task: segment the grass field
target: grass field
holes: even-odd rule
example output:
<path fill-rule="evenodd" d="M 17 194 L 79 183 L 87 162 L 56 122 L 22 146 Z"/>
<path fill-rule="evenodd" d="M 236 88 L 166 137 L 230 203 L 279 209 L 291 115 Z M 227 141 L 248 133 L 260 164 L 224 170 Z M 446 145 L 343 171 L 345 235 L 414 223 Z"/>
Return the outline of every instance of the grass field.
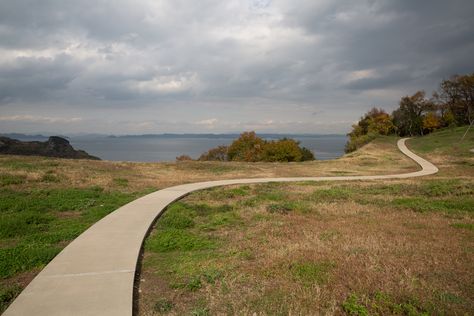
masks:
<path fill-rule="evenodd" d="M 371 315 L 469 315 L 474 313 L 474 157 L 468 150 L 474 147 L 474 131 L 460 144 L 459 140 L 465 129 L 458 128 L 411 140 L 408 145 L 412 149 L 440 165 L 441 173 L 429 177 L 407 180 L 373 181 L 338 183 L 276 183 L 225 187 L 196 192 L 170 206 L 146 241 L 140 281 L 139 310 L 140 315 L 168 314 L 173 315 L 303 315 L 326 314 Z"/>
<path fill-rule="evenodd" d="M 404 193 L 405 182 L 395 183 L 361 183 L 348 185 L 334 185 L 327 183 L 274 184 L 223 188 L 195 193 L 170 208 L 147 243 L 142 286 L 141 312 L 145 314 L 167 312 L 172 314 L 189 313 L 200 315 L 223 311 L 220 299 L 229 299 L 234 312 L 244 307 L 234 295 L 251 298 L 256 303 L 247 307 L 272 315 L 274 303 L 294 288 L 279 288 L 277 275 L 282 271 L 305 295 L 313 295 L 314 284 L 334 284 L 333 274 L 341 267 L 338 261 L 329 257 L 318 257 L 321 252 L 303 254 L 299 257 L 280 246 L 294 233 L 296 244 L 287 247 L 297 249 L 307 242 L 299 237 L 315 235 L 321 243 L 331 244 L 352 237 L 337 229 L 320 231 L 308 224 L 320 217 L 337 219 L 341 215 L 348 216 L 346 226 L 352 227 L 351 217 L 362 209 L 367 219 L 373 221 L 368 210 L 378 209 L 388 203 L 393 211 L 434 216 L 456 216 L 448 226 L 454 233 L 467 235 L 466 257 L 471 258 L 472 221 L 465 210 L 471 207 L 468 193 L 463 193 L 460 198 L 439 196 L 435 199 L 429 196 L 398 194 L 394 186 Z M 71 160 L 0 155 L 0 313 L 44 266 L 71 241 L 91 225 L 123 204 L 152 191 L 176 184 L 218 179 L 257 177 L 377 174 L 417 171 L 416 165 L 397 151 L 395 137 L 385 137 L 377 140 L 358 151 L 337 160 L 299 163 L 230 163 L 208 162 L 146 163 Z M 472 176 L 472 156 L 460 154 L 452 157 L 428 150 L 423 153 L 438 160 L 442 167 L 460 175 L 456 183 L 450 183 L 451 176 L 442 170 L 443 176 L 432 178 L 432 186 L 443 194 L 454 189 L 467 192 Z M 333 291 L 341 296 L 331 302 L 340 311 L 342 302 L 359 306 L 371 298 L 355 287 L 353 292 Z M 287 261 L 264 266 L 266 260 L 273 260 L 273 255 L 283 255 L 287 252 Z M 369 184 L 373 186 L 375 200 L 360 190 Z M 433 204 L 436 199 L 436 211 L 423 209 L 426 201 Z M 387 199 L 397 193 L 396 208 Z M 437 179 L 447 180 L 442 188 L 436 188 Z M 308 308 L 313 308 L 318 300 L 308 299 Z M 264 283 L 265 278 L 276 279 L 274 285 Z M 208 296 L 218 290 L 225 296 Z M 291 305 L 283 312 L 299 310 Z M 239 270 L 240 264 L 251 270 Z M 470 133 L 468 143 L 474 144 Z M 455 130 L 450 133 L 459 134 L 462 130 Z M 267 259 L 259 258 L 269 252 Z M 415 139 L 410 145 L 417 147 Z M 460 293 L 447 291 L 455 296 Z M 420 186 L 415 180 L 412 186 Z M 286 270 L 285 263 L 292 266 Z M 330 295 L 319 291 L 319 295 Z"/>
<path fill-rule="evenodd" d="M 230 178 L 296 175 L 334 175 L 342 171 L 347 174 L 380 173 L 384 166 L 396 165 L 398 171 L 407 171 L 416 169 L 415 165 L 398 152 L 395 146 L 395 138 L 387 138 L 371 145 L 366 149 L 335 161 L 320 161 L 301 163 L 229 163 L 207 162 L 153 163 L 138 163 L 58 159 L 50 158 L 0 155 L 0 312 L 5 309 L 14 298 L 55 255 L 82 232 L 104 216 L 120 206 L 145 194 L 170 185 L 208 180 Z"/>

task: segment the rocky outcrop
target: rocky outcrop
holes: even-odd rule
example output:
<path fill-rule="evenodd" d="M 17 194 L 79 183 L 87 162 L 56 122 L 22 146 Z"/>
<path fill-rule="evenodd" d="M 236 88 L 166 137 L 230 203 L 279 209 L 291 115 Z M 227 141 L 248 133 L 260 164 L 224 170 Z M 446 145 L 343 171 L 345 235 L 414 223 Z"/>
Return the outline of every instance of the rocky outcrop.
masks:
<path fill-rule="evenodd" d="M 28 142 L 24 142 L 6 137 L 0 137 L 0 154 L 25 155 L 31 155 L 53 157 L 77 159 L 87 159 L 100 160 L 100 158 L 90 155 L 86 152 L 81 150 L 75 150 L 66 139 L 56 136 L 52 136 L 45 142 L 34 141 Z"/>

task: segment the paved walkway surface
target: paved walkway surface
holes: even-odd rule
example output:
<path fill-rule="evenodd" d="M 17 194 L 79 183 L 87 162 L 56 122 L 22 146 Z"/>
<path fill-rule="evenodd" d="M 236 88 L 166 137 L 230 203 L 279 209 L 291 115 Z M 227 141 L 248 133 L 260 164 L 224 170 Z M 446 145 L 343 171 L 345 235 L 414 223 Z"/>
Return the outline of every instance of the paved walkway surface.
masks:
<path fill-rule="evenodd" d="M 263 178 L 214 181 L 186 184 L 167 188 L 147 195 L 119 208 L 95 224 L 73 241 L 44 268 L 16 299 L 3 315 L 33 315 L 37 316 L 68 315 L 110 315 L 117 316 L 124 315 L 131 316 L 133 307 L 134 278 L 142 243 L 151 225 L 170 203 L 196 190 L 226 185 L 274 182 L 307 181 L 335 181 L 397 179 L 425 176 L 439 172 L 437 167 L 408 150 L 405 144 L 406 139 L 400 139 L 397 145 L 401 151 L 421 166 L 421 171 L 402 174 L 367 176 L 306 177 L 286 178 Z"/>

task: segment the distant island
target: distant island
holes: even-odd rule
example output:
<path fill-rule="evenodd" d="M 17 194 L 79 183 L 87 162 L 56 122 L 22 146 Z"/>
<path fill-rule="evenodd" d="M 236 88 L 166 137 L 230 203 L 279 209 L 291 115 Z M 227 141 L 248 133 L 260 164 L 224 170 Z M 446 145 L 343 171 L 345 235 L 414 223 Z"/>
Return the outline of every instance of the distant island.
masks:
<path fill-rule="evenodd" d="M 93 156 L 82 150 L 75 150 L 70 144 L 68 140 L 58 136 L 52 136 L 48 138 L 48 140 L 43 142 L 39 141 L 22 141 L 6 137 L 0 137 L 0 154 L 23 155 L 33 155 L 51 157 L 75 159 L 85 159 L 100 160 L 100 158 Z"/>

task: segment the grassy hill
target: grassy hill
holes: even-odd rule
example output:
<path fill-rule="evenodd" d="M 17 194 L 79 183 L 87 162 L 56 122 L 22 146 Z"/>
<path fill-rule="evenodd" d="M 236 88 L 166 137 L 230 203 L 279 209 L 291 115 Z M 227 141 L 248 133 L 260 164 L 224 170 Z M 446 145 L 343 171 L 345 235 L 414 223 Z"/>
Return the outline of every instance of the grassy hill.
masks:
<path fill-rule="evenodd" d="M 352 271 L 340 270 L 341 262 L 330 256 L 332 252 L 347 256 L 345 249 L 357 256 L 359 246 L 362 253 L 372 252 L 363 245 L 350 247 L 344 241 L 351 240 L 354 229 L 359 229 L 374 238 L 380 222 L 386 221 L 389 230 L 393 221 L 386 215 L 407 217 L 404 222 L 411 223 L 411 217 L 426 213 L 424 220 L 433 231 L 431 216 L 440 217 L 455 236 L 464 236 L 468 251 L 463 260 L 472 258 L 472 220 L 468 211 L 472 204 L 472 188 L 473 164 L 472 155 L 461 150 L 456 154 L 449 148 L 463 131 L 459 129 L 440 132 L 448 135 L 440 137 L 444 151 L 420 148 L 426 143 L 413 140 L 409 145 L 442 165 L 441 175 L 422 180 L 345 184 L 318 183 L 276 184 L 221 188 L 195 193 L 171 207 L 147 243 L 143 275 L 147 282 L 142 284 L 141 312 L 145 314 L 168 310 L 174 314 L 251 310 L 267 313 L 304 311 L 313 308 L 324 310 L 329 301 L 334 310 L 341 310 L 342 304 L 354 295 L 356 304 L 368 303 L 372 296 L 361 286 L 345 291 L 335 278 Z M 56 254 L 88 227 L 123 204 L 154 190 L 177 184 L 209 180 L 251 177 L 379 174 L 412 171 L 418 169 L 415 164 L 397 151 L 395 138 L 385 136 L 338 160 L 298 163 L 253 163 L 213 162 L 139 163 L 75 160 L 0 155 L 0 312 Z M 462 298 L 472 306 L 472 297 L 464 298 L 457 289 L 445 292 Z M 473 132 L 461 146 L 474 148 Z M 337 290 L 323 291 L 319 284 L 332 284 Z M 423 195 L 426 190 L 435 190 L 439 196 Z M 435 209 L 424 210 L 426 201 L 435 205 Z M 393 242 L 403 242 L 393 237 L 395 233 L 384 238 Z M 460 175 L 455 180 L 445 170 Z M 455 213 L 456 218 L 443 217 Z M 439 141 L 433 133 L 432 142 Z M 294 293 L 304 294 L 297 299 Z M 453 195 L 453 191 L 460 191 L 460 195 Z M 382 208 L 389 212 L 378 212 Z"/>
<path fill-rule="evenodd" d="M 158 222 L 146 243 L 140 285 L 139 314 L 204 315 L 226 314 L 289 315 L 332 314 L 367 315 L 419 315 L 474 314 L 474 274 L 471 266 L 474 261 L 474 155 L 468 151 L 474 147 L 474 131 L 463 142 L 459 141 L 466 128 L 443 131 L 409 141 L 409 147 L 441 165 L 441 172 L 437 175 L 409 180 L 363 181 L 340 183 L 277 183 L 224 187 L 197 192 L 172 205 Z M 374 152 L 391 139 L 381 138 L 351 156 L 362 162 L 360 155 L 368 150 Z"/>

